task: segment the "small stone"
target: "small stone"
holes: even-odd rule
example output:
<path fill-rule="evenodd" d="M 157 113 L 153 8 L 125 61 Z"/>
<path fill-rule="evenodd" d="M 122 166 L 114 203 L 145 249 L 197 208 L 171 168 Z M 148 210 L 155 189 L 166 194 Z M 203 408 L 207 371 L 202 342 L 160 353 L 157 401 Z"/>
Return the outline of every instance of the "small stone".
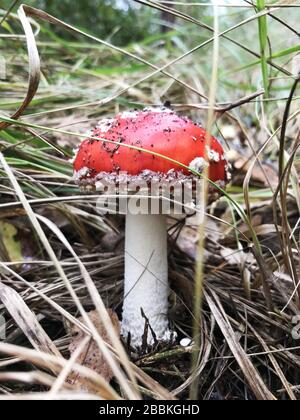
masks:
<path fill-rule="evenodd" d="M 190 338 L 186 337 L 187 338 L 183 338 L 180 342 L 180 345 L 183 347 L 188 347 L 194 344 L 192 340 Z"/>

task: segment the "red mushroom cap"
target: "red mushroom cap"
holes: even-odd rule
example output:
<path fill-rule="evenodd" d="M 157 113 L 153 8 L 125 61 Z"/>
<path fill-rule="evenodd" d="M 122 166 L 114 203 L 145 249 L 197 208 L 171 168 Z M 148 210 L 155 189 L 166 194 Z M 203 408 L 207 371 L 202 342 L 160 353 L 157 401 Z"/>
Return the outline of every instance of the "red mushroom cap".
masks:
<path fill-rule="evenodd" d="M 204 129 L 187 118 L 180 117 L 167 108 L 149 109 L 141 111 L 132 111 L 118 114 L 114 119 L 103 119 L 91 133 L 91 136 L 141 148 L 165 156 L 181 163 L 190 168 L 199 172 L 203 171 L 205 165 L 209 165 L 209 179 L 224 187 L 228 180 L 228 165 L 224 155 L 224 150 L 216 138 L 211 137 L 209 147 L 205 148 L 207 134 Z M 86 138 L 82 143 L 75 157 L 74 164 L 75 178 L 79 185 L 94 184 L 97 180 L 113 174 L 117 175 L 121 172 L 125 172 L 130 176 L 141 176 L 145 173 L 155 173 L 162 177 L 167 177 L 172 173 L 174 177 L 184 178 L 192 175 L 189 170 L 173 162 L 162 157 L 116 144 Z"/>

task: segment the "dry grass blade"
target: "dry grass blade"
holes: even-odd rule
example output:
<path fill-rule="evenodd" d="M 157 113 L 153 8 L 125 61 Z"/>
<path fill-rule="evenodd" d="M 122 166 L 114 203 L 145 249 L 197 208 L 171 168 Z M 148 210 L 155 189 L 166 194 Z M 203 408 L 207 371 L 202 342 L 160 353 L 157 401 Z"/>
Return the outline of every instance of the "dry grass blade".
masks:
<path fill-rule="evenodd" d="M 74 383 L 71 379 L 69 376 L 71 373 L 74 365 L 82 352 L 91 340 L 91 336 L 86 335 L 81 341 L 60 373 L 57 377 L 55 381 L 51 384 L 51 388 L 49 392 L 49 395 L 51 398 L 58 394 L 64 386 L 69 377 L 69 382 Z M 87 392 L 88 390 L 85 385 L 84 391 Z M 77 377 L 77 374 L 73 374 L 73 376 Z M 94 389 L 90 390 L 94 392 Z"/>
<path fill-rule="evenodd" d="M 89 329 L 83 324 L 81 323 L 74 317 L 51 299 L 44 293 L 42 292 L 29 282 L 27 281 L 10 268 L 7 264 L 5 264 L 0 261 L 0 266 L 4 269 L 11 275 L 27 286 L 29 290 L 31 290 L 35 292 L 37 296 L 41 297 L 47 304 L 60 314 L 64 318 L 68 321 L 73 325 L 76 325 L 78 328 L 87 333 L 91 333 Z"/>
<path fill-rule="evenodd" d="M 63 369 L 67 362 L 64 358 L 54 356 L 34 350 L 28 349 L 27 348 L 0 342 L 0 353 L 6 354 L 12 356 L 16 356 L 23 360 L 29 361 L 35 365 L 48 369 L 49 363 L 56 366 L 57 370 Z M 84 383 L 88 383 L 90 388 L 97 390 L 98 395 L 105 399 L 115 400 L 119 400 L 120 398 L 110 385 L 98 374 L 87 368 L 78 364 L 73 364 L 73 370 L 76 371 Z"/>
<path fill-rule="evenodd" d="M 0 300 L 17 324 L 21 329 L 35 349 L 47 353 L 57 356 L 61 356 L 60 352 L 41 326 L 35 315 L 33 313 L 28 307 L 24 301 L 16 291 L 0 282 Z"/>
<path fill-rule="evenodd" d="M 262 380 L 260 375 L 250 360 L 240 344 L 237 342 L 237 338 L 226 316 L 218 307 L 220 307 L 220 302 L 216 294 L 212 292 L 213 300 L 206 292 L 205 297 L 211 311 L 225 338 L 227 343 L 233 354 L 253 392 L 258 400 L 276 400 L 275 396 L 270 392 Z"/>
<path fill-rule="evenodd" d="M 250 329 L 257 338 L 261 344 L 264 350 L 268 356 L 273 366 L 285 389 L 291 400 L 297 400 L 295 393 L 293 391 L 291 386 L 287 380 L 280 366 L 280 365 L 276 359 L 274 354 L 272 354 L 272 353 L 263 339 L 255 330 L 252 326 L 249 326 Z"/>
<path fill-rule="evenodd" d="M 297 88 L 298 84 L 300 81 L 300 76 L 298 75 L 294 82 L 290 92 L 288 100 L 287 100 L 284 112 L 280 135 L 279 154 L 279 159 L 278 163 L 280 180 L 276 191 L 274 195 L 274 203 L 276 199 L 278 191 L 280 192 L 280 199 L 282 216 L 282 225 L 281 238 L 284 249 L 286 249 L 285 260 L 285 265 L 290 275 L 294 280 L 295 286 L 297 293 L 298 306 L 300 306 L 300 290 L 298 287 L 298 268 L 292 250 L 292 243 L 290 240 L 291 229 L 289 224 L 286 204 L 287 198 L 287 191 L 289 182 L 288 178 L 286 182 L 284 179 L 284 170 L 286 154 L 285 155 L 286 133 L 291 108 L 292 100 Z M 295 183 L 298 187 L 299 180 L 297 174 Z M 276 228 L 278 225 L 276 215 L 274 214 Z M 293 165 L 293 159 L 290 164 Z M 289 171 L 287 175 L 291 175 Z"/>
<path fill-rule="evenodd" d="M 44 372 L 36 370 L 38 371 L 24 372 L 8 372 L 0 373 L 0 382 L 14 382 L 27 384 L 38 385 L 36 384 L 42 385 L 47 387 L 51 387 L 55 381 L 55 377 L 48 374 Z M 63 391 L 72 390 L 72 387 L 65 383 Z"/>
<path fill-rule="evenodd" d="M 176 400 L 176 399 L 173 394 L 148 375 L 139 368 L 133 364 L 132 365 L 132 369 L 135 373 L 137 379 L 145 386 L 147 390 L 149 390 L 152 398 L 159 400 Z"/>
<path fill-rule="evenodd" d="M 199 236 L 199 240 L 197 248 L 197 253 L 195 273 L 194 307 L 193 316 L 194 314 L 193 336 L 196 348 L 200 348 L 200 335 L 199 331 L 201 324 L 201 316 L 204 287 L 204 275 L 205 253 L 205 241 L 206 215 L 205 208 L 207 207 L 209 191 L 208 190 L 209 185 L 207 181 L 209 174 L 208 167 L 206 167 L 204 171 L 204 175 L 203 192 L 201 197 L 203 205 L 203 214 L 201 214 L 201 222 L 198 229 Z M 218 8 L 214 5 L 214 36 L 212 60 L 212 72 L 210 84 L 209 101 L 209 106 L 207 120 L 207 132 L 205 140 L 205 148 L 210 150 L 212 138 L 210 134 L 212 130 L 215 116 L 213 108 L 214 109 L 217 91 L 218 77 L 219 47 L 219 19 Z M 199 375 L 195 377 L 194 381 L 191 385 L 190 392 L 190 398 L 195 400 L 198 398 L 199 380 Z M 191 369 L 193 373 L 197 370 L 197 358 L 201 355 L 194 352 L 192 355 L 192 364 Z"/>
<path fill-rule="evenodd" d="M 102 400 L 105 398 L 101 398 L 93 394 L 85 393 L 78 393 L 73 391 L 69 392 L 63 391 L 58 395 L 52 398 L 55 400 L 78 401 L 91 401 L 95 400 L 96 401 Z M 8 401 L 10 400 L 27 401 L 35 400 L 40 401 L 47 400 L 47 395 L 43 392 L 36 393 L 20 393 L 22 394 L 17 393 L 13 395 L 0 396 L 0 400 Z"/>
<path fill-rule="evenodd" d="M 39 85 L 40 77 L 40 60 L 38 50 L 36 44 L 35 38 L 29 21 L 24 10 L 27 7 L 22 5 L 19 9 L 18 14 L 25 33 L 27 45 L 28 52 L 29 68 L 29 75 L 28 88 L 26 96 L 23 102 L 19 108 L 12 116 L 13 120 L 19 118 L 23 113 L 34 97 L 37 91 Z M 10 125 L 4 122 L 0 122 L 0 130 L 5 128 Z"/>
<path fill-rule="evenodd" d="M 205 351 L 201 352 L 196 352 L 202 356 L 198 366 L 196 370 L 190 375 L 186 381 L 173 391 L 173 395 L 177 395 L 181 393 L 188 387 L 193 383 L 196 377 L 200 378 L 201 373 L 203 372 L 209 360 L 211 353 L 212 347 L 213 337 L 215 326 L 215 320 L 212 316 L 211 319 L 211 331 L 209 332 L 208 339 L 206 340 L 202 340 L 201 344 Z M 191 351 L 192 351 L 196 350 L 192 347 Z M 204 338 L 204 333 L 203 336 Z"/>

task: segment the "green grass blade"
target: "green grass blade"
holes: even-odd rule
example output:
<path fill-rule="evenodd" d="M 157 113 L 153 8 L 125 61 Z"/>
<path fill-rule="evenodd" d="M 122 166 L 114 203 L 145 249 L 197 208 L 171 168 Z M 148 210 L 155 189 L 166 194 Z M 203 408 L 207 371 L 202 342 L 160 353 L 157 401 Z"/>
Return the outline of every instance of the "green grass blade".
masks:
<path fill-rule="evenodd" d="M 263 85 L 265 92 L 265 96 L 269 98 L 269 77 L 268 73 L 267 52 L 268 37 L 267 20 L 267 15 L 263 15 L 258 18 L 259 33 L 259 37 L 261 57 L 260 61 L 261 65 L 262 73 Z M 265 9 L 265 0 L 257 0 L 257 6 L 259 13 Z"/>

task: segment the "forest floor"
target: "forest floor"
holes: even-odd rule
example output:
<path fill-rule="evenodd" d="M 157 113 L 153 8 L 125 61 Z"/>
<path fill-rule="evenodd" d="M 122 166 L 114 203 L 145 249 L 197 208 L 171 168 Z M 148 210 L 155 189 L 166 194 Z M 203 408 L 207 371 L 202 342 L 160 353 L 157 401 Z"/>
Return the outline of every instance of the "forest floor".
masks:
<path fill-rule="evenodd" d="M 47 16 L 27 8 L 18 15 L 7 16 L 0 32 L 0 48 L 4 58 L 0 75 L 0 322 L 0 373 L 0 398 L 42 398 L 49 394 L 58 398 L 123 398 L 186 399 L 195 395 L 200 399 L 300 399 L 300 361 L 299 210 L 300 206 L 299 165 L 300 118 L 298 77 L 300 70 L 298 25 L 300 7 L 285 4 L 265 8 L 265 2 L 259 1 L 261 9 L 252 7 L 221 8 L 217 19 L 212 9 L 199 20 L 179 13 L 169 32 L 156 34 L 122 48 L 93 37 L 83 30 L 73 30 L 74 40 L 56 34 L 55 27 L 59 25 L 67 31 L 67 24 L 52 19 L 52 27 L 46 27 Z M 123 110 L 160 105 L 168 100 L 176 112 L 210 127 L 223 144 L 232 165 L 232 180 L 225 195 L 208 207 L 204 249 L 199 249 L 199 224 L 194 216 L 185 220 L 169 219 L 170 319 L 179 336 L 175 345 L 154 348 L 150 354 L 135 354 L 120 341 L 116 317 L 121 318 L 124 263 L 124 218 L 120 216 L 100 216 L 96 209 L 97 196 L 80 192 L 72 177 L 71 159 L 84 134 L 100 120 Z M 200 347 L 194 345 L 194 286 L 200 279 L 195 276 L 195 262 L 200 251 L 205 255 L 202 315 L 197 337 Z M 82 356 L 92 344 L 95 358 L 88 361 Z M 103 323 L 107 315 L 105 308 L 110 308 L 112 325 Z M 183 337 L 191 337 L 191 344 L 185 347 L 179 344 Z M 86 321 L 89 312 L 94 330 Z M 24 109 L 13 115 L 24 103 Z M 0 20 L 6 13 L 0 10 Z M 105 358 L 100 348 L 109 354 Z"/>

